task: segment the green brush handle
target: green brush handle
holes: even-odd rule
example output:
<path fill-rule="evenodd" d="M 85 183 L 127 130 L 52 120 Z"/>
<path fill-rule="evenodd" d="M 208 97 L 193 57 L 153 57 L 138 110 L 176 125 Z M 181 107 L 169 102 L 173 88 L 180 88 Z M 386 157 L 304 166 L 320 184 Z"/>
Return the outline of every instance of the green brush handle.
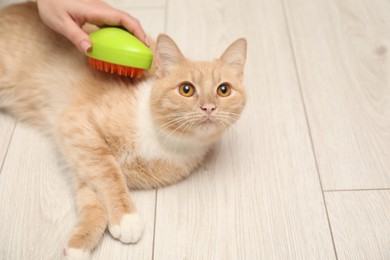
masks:
<path fill-rule="evenodd" d="M 147 46 L 126 30 L 115 27 L 105 27 L 94 32 L 89 35 L 92 43 L 92 51 L 86 55 L 93 58 L 110 63 L 143 69 L 149 69 L 151 66 L 153 58 L 153 53 Z"/>

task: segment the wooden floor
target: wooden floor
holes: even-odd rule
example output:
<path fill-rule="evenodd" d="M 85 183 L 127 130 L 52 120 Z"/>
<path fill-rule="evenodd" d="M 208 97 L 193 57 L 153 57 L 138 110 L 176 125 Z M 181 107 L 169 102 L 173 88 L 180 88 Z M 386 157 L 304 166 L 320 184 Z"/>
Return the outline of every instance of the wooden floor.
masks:
<path fill-rule="evenodd" d="M 187 56 L 196 59 L 217 58 L 227 45 L 238 37 L 247 37 L 249 47 L 245 79 L 249 94 L 249 102 L 241 119 L 216 147 L 209 161 L 190 178 L 176 185 L 155 191 L 134 192 L 136 203 L 147 225 L 142 241 L 135 245 L 123 245 L 106 234 L 93 256 L 93 260 L 120 259 L 224 259 L 282 259 L 365 259 L 369 260 L 390 259 L 390 2 L 386 0 L 206 0 L 193 1 L 187 0 L 116 0 L 110 2 L 138 17 L 149 34 L 155 36 L 162 32 L 172 36 Z M 75 212 L 73 198 L 64 172 L 60 170 L 49 142 L 33 129 L 0 113 L 0 259 L 59 259 L 65 242 L 75 220 Z M 10 0 L 0 0 L 2 6 Z"/>

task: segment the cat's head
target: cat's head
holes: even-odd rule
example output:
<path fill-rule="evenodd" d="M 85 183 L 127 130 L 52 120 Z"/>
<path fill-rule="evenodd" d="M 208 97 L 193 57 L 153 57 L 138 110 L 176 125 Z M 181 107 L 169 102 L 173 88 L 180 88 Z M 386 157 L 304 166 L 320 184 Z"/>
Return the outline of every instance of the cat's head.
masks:
<path fill-rule="evenodd" d="M 165 35 L 160 35 L 157 40 L 154 62 L 156 69 L 156 76 L 151 97 L 151 109 L 153 118 L 157 128 L 162 134 L 177 138 L 187 138 L 207 143 L 212 142 L 219 138 L 225 130 L 231 126 L 239 117 L 246 102 L 246 93 L 243 83 L 243 73 L 246 57 L 247 44 L 245 39 L 241 38 L 232 43 L 218 59 L 208 62 L 193 61 L 185 58 L 177 46 L 171 38 Z"/>

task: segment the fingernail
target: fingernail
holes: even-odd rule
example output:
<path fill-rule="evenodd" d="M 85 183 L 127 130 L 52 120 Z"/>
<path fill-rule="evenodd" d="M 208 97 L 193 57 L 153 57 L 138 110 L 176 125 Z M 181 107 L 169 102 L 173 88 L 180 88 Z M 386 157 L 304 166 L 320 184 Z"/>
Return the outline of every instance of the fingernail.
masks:
<path fill-rule="evenodd" d="M 150 45 L 147 37 L 145 37 L 145 43 L 149 48 L 150 46 Z"/>
<path fill-rule="evenodd" d="M 85 40 L 81 42 L 80 45 L 81 50 L 85 53 L 87 53 L 91 52 L 92 48 L 91 43 L 89 43 L 89 42 Z"/>

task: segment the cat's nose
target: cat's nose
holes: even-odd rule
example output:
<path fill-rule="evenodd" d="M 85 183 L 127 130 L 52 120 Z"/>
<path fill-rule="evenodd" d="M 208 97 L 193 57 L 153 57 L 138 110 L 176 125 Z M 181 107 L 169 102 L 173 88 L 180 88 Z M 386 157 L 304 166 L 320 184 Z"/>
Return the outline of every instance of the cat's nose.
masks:
<path fill-rule="evenodd" d="M 206 104 L 202 106 L 201 105 L 201 109 L 207 113 L 209 115 L 217 108 L 216 105 L 212 104 Z"/>

